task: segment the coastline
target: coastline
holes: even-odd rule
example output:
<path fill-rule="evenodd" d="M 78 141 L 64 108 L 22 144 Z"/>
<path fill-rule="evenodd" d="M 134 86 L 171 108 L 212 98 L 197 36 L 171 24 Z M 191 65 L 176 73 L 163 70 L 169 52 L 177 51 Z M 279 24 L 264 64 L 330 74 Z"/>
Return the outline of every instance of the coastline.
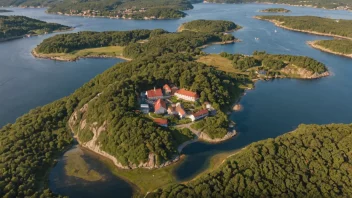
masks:
<path fill-rule="evenodd" d="M 345 54 L 338 52 L 333 51 L 327 48 L 325 48 L 317 44 L 317 43 L 319 40 L 315 41 L 307 41 L 306 43 L 310 46 L 315 49 L 317 49 L 324 52 L 333 54 L 346 57 L 351 58 L 352 58 L 352 54 Z"/>
<path fill-rule="evenodd" d="M 11 37 L 7 38 L 0 39 L 0 43 L 3 42 L 14 40 L 23 38 L 27 35 L 25 33 L 24 35 L 16 36 Z M 57 30 L 50 32 L 48 32 L 48 34 L 55 33 L 64 32 L 68 32 L 74 30 L 74 27 L 72 27 L 66 30 Z M 31 36 L 35 36 L 44 35 L 46 34 L 31 34 Z"/>
<path fill-rule="evenodd" d="M 275 26 L 285 29 L 297 32 L 307 33 L 310 34 L 322 36 L 326 36 L 340 38 L 351 40 L 352 40 L 352 38 L 338 35 L 325 33 L 316 32 L 316 31 L 305 30 L 301 30 L 288 27 L 282 24 L 285 22 L 276 21 L 278 20 L 273 20 L 263 19 L 258 16 L 254 16 L 253 18 L 260 20 L 267 21 L 273 23 L 274 23 Z"/>
<path fill-rule="evenodd" d="M 46 59 L 59 61 L 68 62 L 73 62 L 83 58 L 116 58 L 128 61 L 131 61 L 132 59 L 121 56 L 117 56 L 103 55 L 94 55 L 78 56 L 74 58 L 70 58 L 59 56 L 52 55 L 52 56 L 49 54 L 43 54 L 37 53 L 36 48 L 34 48 L 31 52 L 31 53 L 35 58 Z M 62 55 L 65 56 L 65 54 Z"/>

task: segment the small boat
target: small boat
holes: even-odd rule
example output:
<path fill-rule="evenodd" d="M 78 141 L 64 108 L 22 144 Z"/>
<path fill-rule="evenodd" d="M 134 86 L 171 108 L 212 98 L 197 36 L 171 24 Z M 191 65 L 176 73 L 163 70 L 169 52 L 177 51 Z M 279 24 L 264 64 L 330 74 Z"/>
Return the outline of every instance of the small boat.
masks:
<path fill-rule="evenodd" d="M 274 32 L 277 33 L 277 32 L 276 28 Z"/>
<path fill-rule="evenodd" d="M 259 38 L 257 37 L 255 37 L 255 40 L 259 40 Z"/>

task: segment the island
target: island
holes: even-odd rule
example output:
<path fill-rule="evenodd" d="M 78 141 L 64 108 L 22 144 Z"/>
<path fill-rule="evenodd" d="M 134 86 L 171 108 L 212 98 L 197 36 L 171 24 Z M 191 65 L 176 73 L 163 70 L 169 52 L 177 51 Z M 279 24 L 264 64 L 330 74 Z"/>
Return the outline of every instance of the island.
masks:
<path fill-rule="evenodd" d="M 325 18 L 312 16 L 256 16 L 257 19 L 270 21 L 279 27 L 294 31 L 302 32 L 312 34 L 327 36 L 331 36 L 337 38 L 332 40 L 322 40 L 306 42 L 312 47 L 320 50 L 326 52 L 344 56 L 351 57 L 352 49 L 352 20 L 336 19 Z"/>
<path fill-rule="evenodd" d="M 123 58 L 128 60 L 148 56 L 155 56 L 167 53 L 185 52 L 183 51 L 200 53 L 200 47 L 210 43 L 231 43 L 237 40 L 231 34 L 216 33 L 190 32 L 188 31 L 175 33 L 171 33 L 163 30 L 134 30 L 132 31 L 124 31 L 120 32 L 116 31 L 102 32 L 82 32 L 69 34 L 59 35 L 46 39 L 31 52 L 35 57 L 52 59 L 66 61 L 73 61 L 83 57 L 116 57 Z"/>
<path fill-rule="evenodd" d="M 214 170 L 206 174 L 201 175 L 191 181 L 180 184 L 174 184 L 154 191 L 146 195 L 147 198 L 168 197 L 317 197 L 342 197 L 351 195 L 352 177 L 350 173 L 351 167 L 352 133 L 352 124 L 331 124 L 329 125 L 301 125 L 294 131 L 275 138 L 271 138 L 250 144 L 244 148 L 228 157 L 221 165 Z"/>
<path fill-rule="evenodd" d="M 2 9 L 0 9 L 0 13 L 10 12 L 14 12 L 12 10 Z"/>
<path fill-rule="evenodd" d="M 240 29 L 241 27 L 234 23 L 234 22 L 222 20 L 204 20 L 200 19 L 202 20 L 196 20 L 188 22 L 185 23 L 180 26 L 177 31 L 180 32 L 184 31 L 205 32 L 213 32 L 224 33 L 234 31 Z"/>
<path fill-rule="evenodd" d="M 259 12 L 270 13 L 286 13 L 290 12 L 290 10 L 283 8 L 270 8 L 262 10 Z"/>
<path fill-rule="evenodd" d="M 53 32 L 66 31 L 73 29 L 70 27 L 55 23 L 49 23 L 42 21 L 23 16 L 0 16 L 0 24 L 2 24 L 0 27 L 0 42 L 24 37 L 28 37 L 41 34 L 45 34 Z"/>
<path fill-rule="evenodd" d="M 109 160 L 109 168 L 117 175 L 136 185 L 139 194 L 145 194 L 168 184 L 178 182 L 172 173 L 177 164 L 182 158 L 182 149 L 187 145 L 197 141 L 216 143 L 227 140 L 236 135 L 235 124 L 230 121 L 228 114 L 247 88 L 253 86 L 253 81 L 273 77 L 288 77 L 307 78 L 320 77 L 328 71 L 325 65 L 307 57 L 302 57 L 283 55 L 271 55 L 264 52 L 255 52 L 253 56 L 235 55 L 224 53 L 220 55 L 208 54 L 201 51 L 202 46 L 213 43 L 235 40 L 232 35 L 221 32 L 205 32 L 185 31 L 173 33 L 158 29 L 156 30 L 143 30 L 96 32 L 82 32 L 58 35 L 46 39 L 34 49 L 34 55 L 39 54 L 55 59 L 51 54 L 59 53 L 61 57 L 69 54 L 79 57 L 84 49 L 96 54 L 101 49 L 103 54 L 108 52 L 114 55 L 121 55 L 132 60 L 111 67 L 88 82 L 68 96 L 41 107 L 36 108 L 17 119 L 15 123 L 6 125 L 0 129 L 0 168 L 13 171 L 2 174 L 0 184 L 0 196 L 9 197 L 39 196 L 48 197 L 53 196 L 45 181 L 51 167 L 62 153 L 74 145 L 74 139 L 83 147 L 100 155 Z M 71 171 L 81 164 L 68 163 L 67 174 L 77 177 L 90 179 L 95 181 L 101 179 L 100 175 L 93 171 L 89 173 Z M 298 75 L 299 70 L 309 74 L 305 76 Z M 212 61 L 212 57 L 223 62 Z"/>

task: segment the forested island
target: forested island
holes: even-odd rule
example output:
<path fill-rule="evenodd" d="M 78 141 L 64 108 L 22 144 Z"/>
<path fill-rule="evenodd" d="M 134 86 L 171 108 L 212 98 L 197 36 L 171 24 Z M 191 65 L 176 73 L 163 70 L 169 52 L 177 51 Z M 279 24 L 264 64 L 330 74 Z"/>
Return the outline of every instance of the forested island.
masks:
<path fill-rule="evenodd" d="M 234 22 L 222 20 L 204 20 L 200 19 L 202 20 L 196 20 L 185 23 L 181 25 L 178 29 L 179 32 L 185 31 L 185 30 L 197 32 L 212 32 L 223 33 L 237 30 L 241 28 L 241 27 L 234 23 Z"/>
<path fill-rule="evenodd" d="M 349 197 L 352 193 L 352 177 L 350 173 L 352 166 L 352 146 L 350 143 L 352 140 L 352 125 L 336 124 L 328 125 L 300 125 L 295 131 L 285 134 L 273 139 L 272 138 L 253 143 L 246 147 L 227 159 L 218 169 L 184 184 L 176 184 L 156 191 L 147 195 L 148 198 L 163 197 Z"/>
<path fill-rule="evenodd" d="M 76 16 L 97 17 L 105 17 L 127 19 L 171 19 L 180 18 L 185 16 L 185 13 L 181 10 L 187 10 L 193 8 L 192 4 L 186 0 L 140 0 L 128 1 L 116 0 L 106 1 L 102 0 L 86 1 L 81 0 L 77 2 L 73 2 L 68 0 L 55 4 L 49 7 L 48 12 L 52 13 L 70 15 Z"/>
<path fill-rule="evenodd" d="M 42 21 L 23 16 L 0 16 L 0 42 L 3 41 L 19 38 L 21 38 L 27 35 L 27 36 L 43 34 L 59 31 L 66 31 L 71 29 L 71 27 L 70 27 L 55 23 L 49 23 Z"/>
<path fill-rule="evenodd" d="M 352 40 L 342 39 L 336 39 L 332 40 L 325 40 L 311 41 L 307 43 L 314 48 L 318 49 L 322 51 L 330 53 L 347 57 L 352 58 Z"/>
<path fill-rule="evenodd" d="M 286 13 L 290 12 L 290 10 L 283 8 L 270 8 L 266 9 L 260 11 L 262 12 L 267 13 Z"/>
<path fill-rule="evenodd" d="M 196 51 L 198 53 L 200 52 L 199 47 L 214 42 L 228 43 L 236 41 L 232 35 L 220 33 L 216 33 L 190 32 L 188 31 L 176 33 L 172 33 L 162 30 L 135 30 L 120 32 L 115 31 L 105 32 L 83 32 L 68 34 L 56 35 L 45 40 L 33 50 L 33 55 L 42 58 L 71 61 L 76 60 L 81 57 L 92 57 L 111 56 L 111 49 L 119 47 L 118 57 L 130 59 L 148 56 L 162 55 L 167 53 L 186 52 Z M 92 51 L 90 53 L 84 53 L 80 50 L 86 50 L 92 48 L 99 48 Z M 102 48 L 104 47 L 110 47 L 110 48 Z"/>
<path fill-rule="evenodd" d="M 328 0 L 313 0 L 307 1 L 287 0 L 206 0 L 203 2 L 210 3 L 257 3 L 278 4 L 284 4 L 296 6 L 302 6 L 320 8 L 329 9 L 346 10 L 350 10 L 352 6 L 352 5 L 351 1 L 347 0 L 336 0 L 332 1 Z"/>

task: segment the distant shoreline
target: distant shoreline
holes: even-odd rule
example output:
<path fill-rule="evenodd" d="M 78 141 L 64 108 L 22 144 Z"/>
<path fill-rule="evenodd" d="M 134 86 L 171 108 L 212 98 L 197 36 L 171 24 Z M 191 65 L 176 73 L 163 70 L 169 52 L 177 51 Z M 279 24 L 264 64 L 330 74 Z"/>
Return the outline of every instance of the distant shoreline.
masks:
<path fill-rule="evenodd" d="M 351 58 L 352 58 L 352 54 L 346 54 L 338 52 L 333 51 L 327 48 L 321 46 L 316 43 L 320 40 L 316 40 L 318 41 L 310 41 L 306 42 L 308 45 L 315 49 L 317 49 L 321 51 L 337 55 L 346 57 Z"/>
<path fill-rule="evenodd" d="M 258 16 L 256 16 L 252 17 L 259 20 L 268 21 L 275 24 L 274 25 L 276 26 L 285 29 L 293 31 L 305 33 L 317 35 L 322 36 L 326 36 L 340 38 L 351 40 L 352 40 L 352 38 L 338 35 L 334 34 L 322 33 L 314 31 L 307 30 L 303 30 L 291 28 L 284 25 L 282 24 L 285 22 L 276 21 L 278 20 L 273 20 L 263 19 Z"/>

